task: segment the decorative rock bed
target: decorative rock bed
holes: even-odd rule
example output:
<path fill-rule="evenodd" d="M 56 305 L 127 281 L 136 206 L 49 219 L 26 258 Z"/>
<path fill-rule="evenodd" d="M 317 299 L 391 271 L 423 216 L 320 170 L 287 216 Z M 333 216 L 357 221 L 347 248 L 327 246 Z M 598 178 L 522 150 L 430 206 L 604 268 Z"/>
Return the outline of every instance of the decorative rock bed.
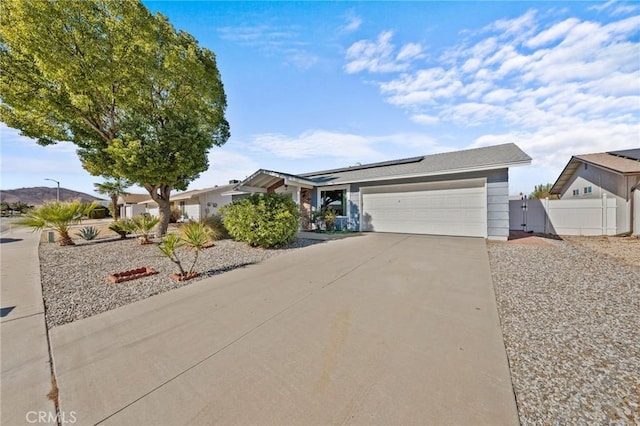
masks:
<path fill-rule="evenodd" d="M 125 239 L 97 240 L 90 242 L 79 242 L 74 246 L 61 247 L 56 244 L 42 243 L 39 248 L 43 294 L 46 310 L 46 321 L 49 328 L 91 316 L 180 287 L 191 284 L 198 281 L 239 267 L 243 267 L 260 262 L 271 257 L 320 242 L 306 239 L 299 239 L 288 247 L 277 250 L 268 250 L 250 247 L 246 244 L 228 240 L 217 241 L 214 246 L 200 252 L 196 268 L 199 276 L 187 281 L 173 281 L 170 276 L 177 271 L 174 264 L 161 254 L 156 245 L 142 245 L 134 238 Z M 105 278 L 114 271 L 127 271 L 139 268 L 142 263 L 158 273 L 137 279 L 121 282 L 116 285 L 109 283 Z M 188 265 L 193 261 L 194 253 L 183 247 L 179 249 L 181 260 Z"/>

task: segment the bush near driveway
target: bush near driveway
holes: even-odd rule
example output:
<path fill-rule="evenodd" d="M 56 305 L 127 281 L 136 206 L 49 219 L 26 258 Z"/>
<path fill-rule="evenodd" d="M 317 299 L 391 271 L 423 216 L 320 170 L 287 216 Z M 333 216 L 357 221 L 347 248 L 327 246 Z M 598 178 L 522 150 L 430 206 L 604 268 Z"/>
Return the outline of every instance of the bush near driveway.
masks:
<path fill-rule="evenodd" d="M 256 194 L 223 207 L 224 224 L 230 235 L 238 241 L 246 242 L 253 246 L 259 246 L 267 248 L 281 247 L 294 241 L 299 225 L 299 217 L 298 208 L 294 201 L 288 196 L 280 194 Z"/>

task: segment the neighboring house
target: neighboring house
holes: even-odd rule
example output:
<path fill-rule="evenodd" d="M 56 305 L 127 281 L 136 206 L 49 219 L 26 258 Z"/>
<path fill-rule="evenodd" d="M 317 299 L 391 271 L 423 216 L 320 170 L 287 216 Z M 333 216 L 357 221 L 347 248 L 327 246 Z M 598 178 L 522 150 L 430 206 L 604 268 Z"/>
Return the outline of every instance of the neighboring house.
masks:
<path fill-rule="evenodd" d="M 193 190 L 177 193 L 170 196 L 170 200 L 171 208 L 179 208 L 182 214 L 182 220 L 188 220 L 197 221 L 203 218 L 209 217 L 217 214 L 220 208 L 232 202 L 232 195 L 227 193 L 232 190 L 240 181 L 232 181 L 227 185 L 223 185 L 197 190 Z M 143 211 L 155 217 L 159 216 L 159 208 L 157 204 L 147 196 L 139 202 Z"/>
<path fill-rule="evenodd" d="M 120 195 L 117 202 L 119 210 L 120 218 L 124 219 L 127 218 L 129 219 L 135 216 L 140 214 L 145 213 L 145 206 L 139 204 L 140 202 L 149 198 L 149 194 L 128 194 L 128 195 Z"/>
<path fill-rule="evenodd" d="M 231 181 L 231 184 L 216 186 L 199 190 L 193 190 L 175 194 L 170 197 L 172 207 L 176 207 L 180 209 L 183 216 L 183 220 L 192 220 L 197 221 L 203 218 L 210 217 L 217 214 L 221 207 L 232 202 L 232 196 L 225 193 L 233 189 L 240 181 Z"/>
<path fill-rule="evenodd" d="M 492 239 L 507 240 L 509 233 L 508 167 L 531 164 L 531 158 L 513 143 L 501 145 L 404 159 L 296 175 L 261 169 L 235 187 L 237 191 L 290 194 L 300 206 L 304 229 L 310 229 L 312 213 L 329 207 L 335 211 L 346 228 L 357 231 L 408 233 L 482 237 Z"/>
<path fill-rule="evenodd" d="M 640 194 L 640 148 L 624 150 L 572 156 L 550 191 L 550 194 L 558 194 L 561 200 L 578 199 L 588 199 L 613 198 L 616 202 L 616 234 L 630 233 L 639 234 Z"/>

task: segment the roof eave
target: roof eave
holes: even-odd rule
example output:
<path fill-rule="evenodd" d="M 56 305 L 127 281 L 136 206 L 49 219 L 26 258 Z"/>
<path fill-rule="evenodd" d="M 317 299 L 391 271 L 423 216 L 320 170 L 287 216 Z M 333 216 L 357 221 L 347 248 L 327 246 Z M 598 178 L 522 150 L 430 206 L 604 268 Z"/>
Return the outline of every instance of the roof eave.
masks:
<path fill-rule="evenodd" d="M 512 167 L 530 165 L 532 160 L 530 158 L 526 160 L 516 161 L 469 168 L 451 169 L 442 171 L 430 172 L 423 172 L 399 175 L 395 175 L 354 179 L 340 180 L 334 183 L 316 183 L 316 186 L 327 186 L 366 182 L 371 181 L 380 181 L 400 179 L 419 177 L 424 177 L 465 173 L 502 169 Z"/>

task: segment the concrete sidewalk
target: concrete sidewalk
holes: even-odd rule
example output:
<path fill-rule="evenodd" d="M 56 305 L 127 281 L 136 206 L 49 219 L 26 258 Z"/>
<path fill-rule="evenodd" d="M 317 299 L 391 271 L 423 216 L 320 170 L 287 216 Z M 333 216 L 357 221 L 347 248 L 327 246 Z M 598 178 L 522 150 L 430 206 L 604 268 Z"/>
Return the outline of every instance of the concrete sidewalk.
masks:
<path fill-rule="evenodd" d="M 0 350 L 1 362 L 0 425 L 27 425 L 39 420 L 38 424 L 57 424 L 55 404 L 46 397 L 52 388 L 50 363 L 40 279 L 38 248 L 40 233 L 34 233 L 28 229 L 13 226 L 0 233 L 1 282 Z"/>
<path fill-rule="evenodd" d="M 483 239 L 371 234 L 323 243 L 233 271 L 96 316 L 50 330 L 62 411 L 75 413 L 79 424 L 149 425 L 256 424 L 436 424 L 517 425 L 518 419 L 493 292 L 485 243 Z"/>

